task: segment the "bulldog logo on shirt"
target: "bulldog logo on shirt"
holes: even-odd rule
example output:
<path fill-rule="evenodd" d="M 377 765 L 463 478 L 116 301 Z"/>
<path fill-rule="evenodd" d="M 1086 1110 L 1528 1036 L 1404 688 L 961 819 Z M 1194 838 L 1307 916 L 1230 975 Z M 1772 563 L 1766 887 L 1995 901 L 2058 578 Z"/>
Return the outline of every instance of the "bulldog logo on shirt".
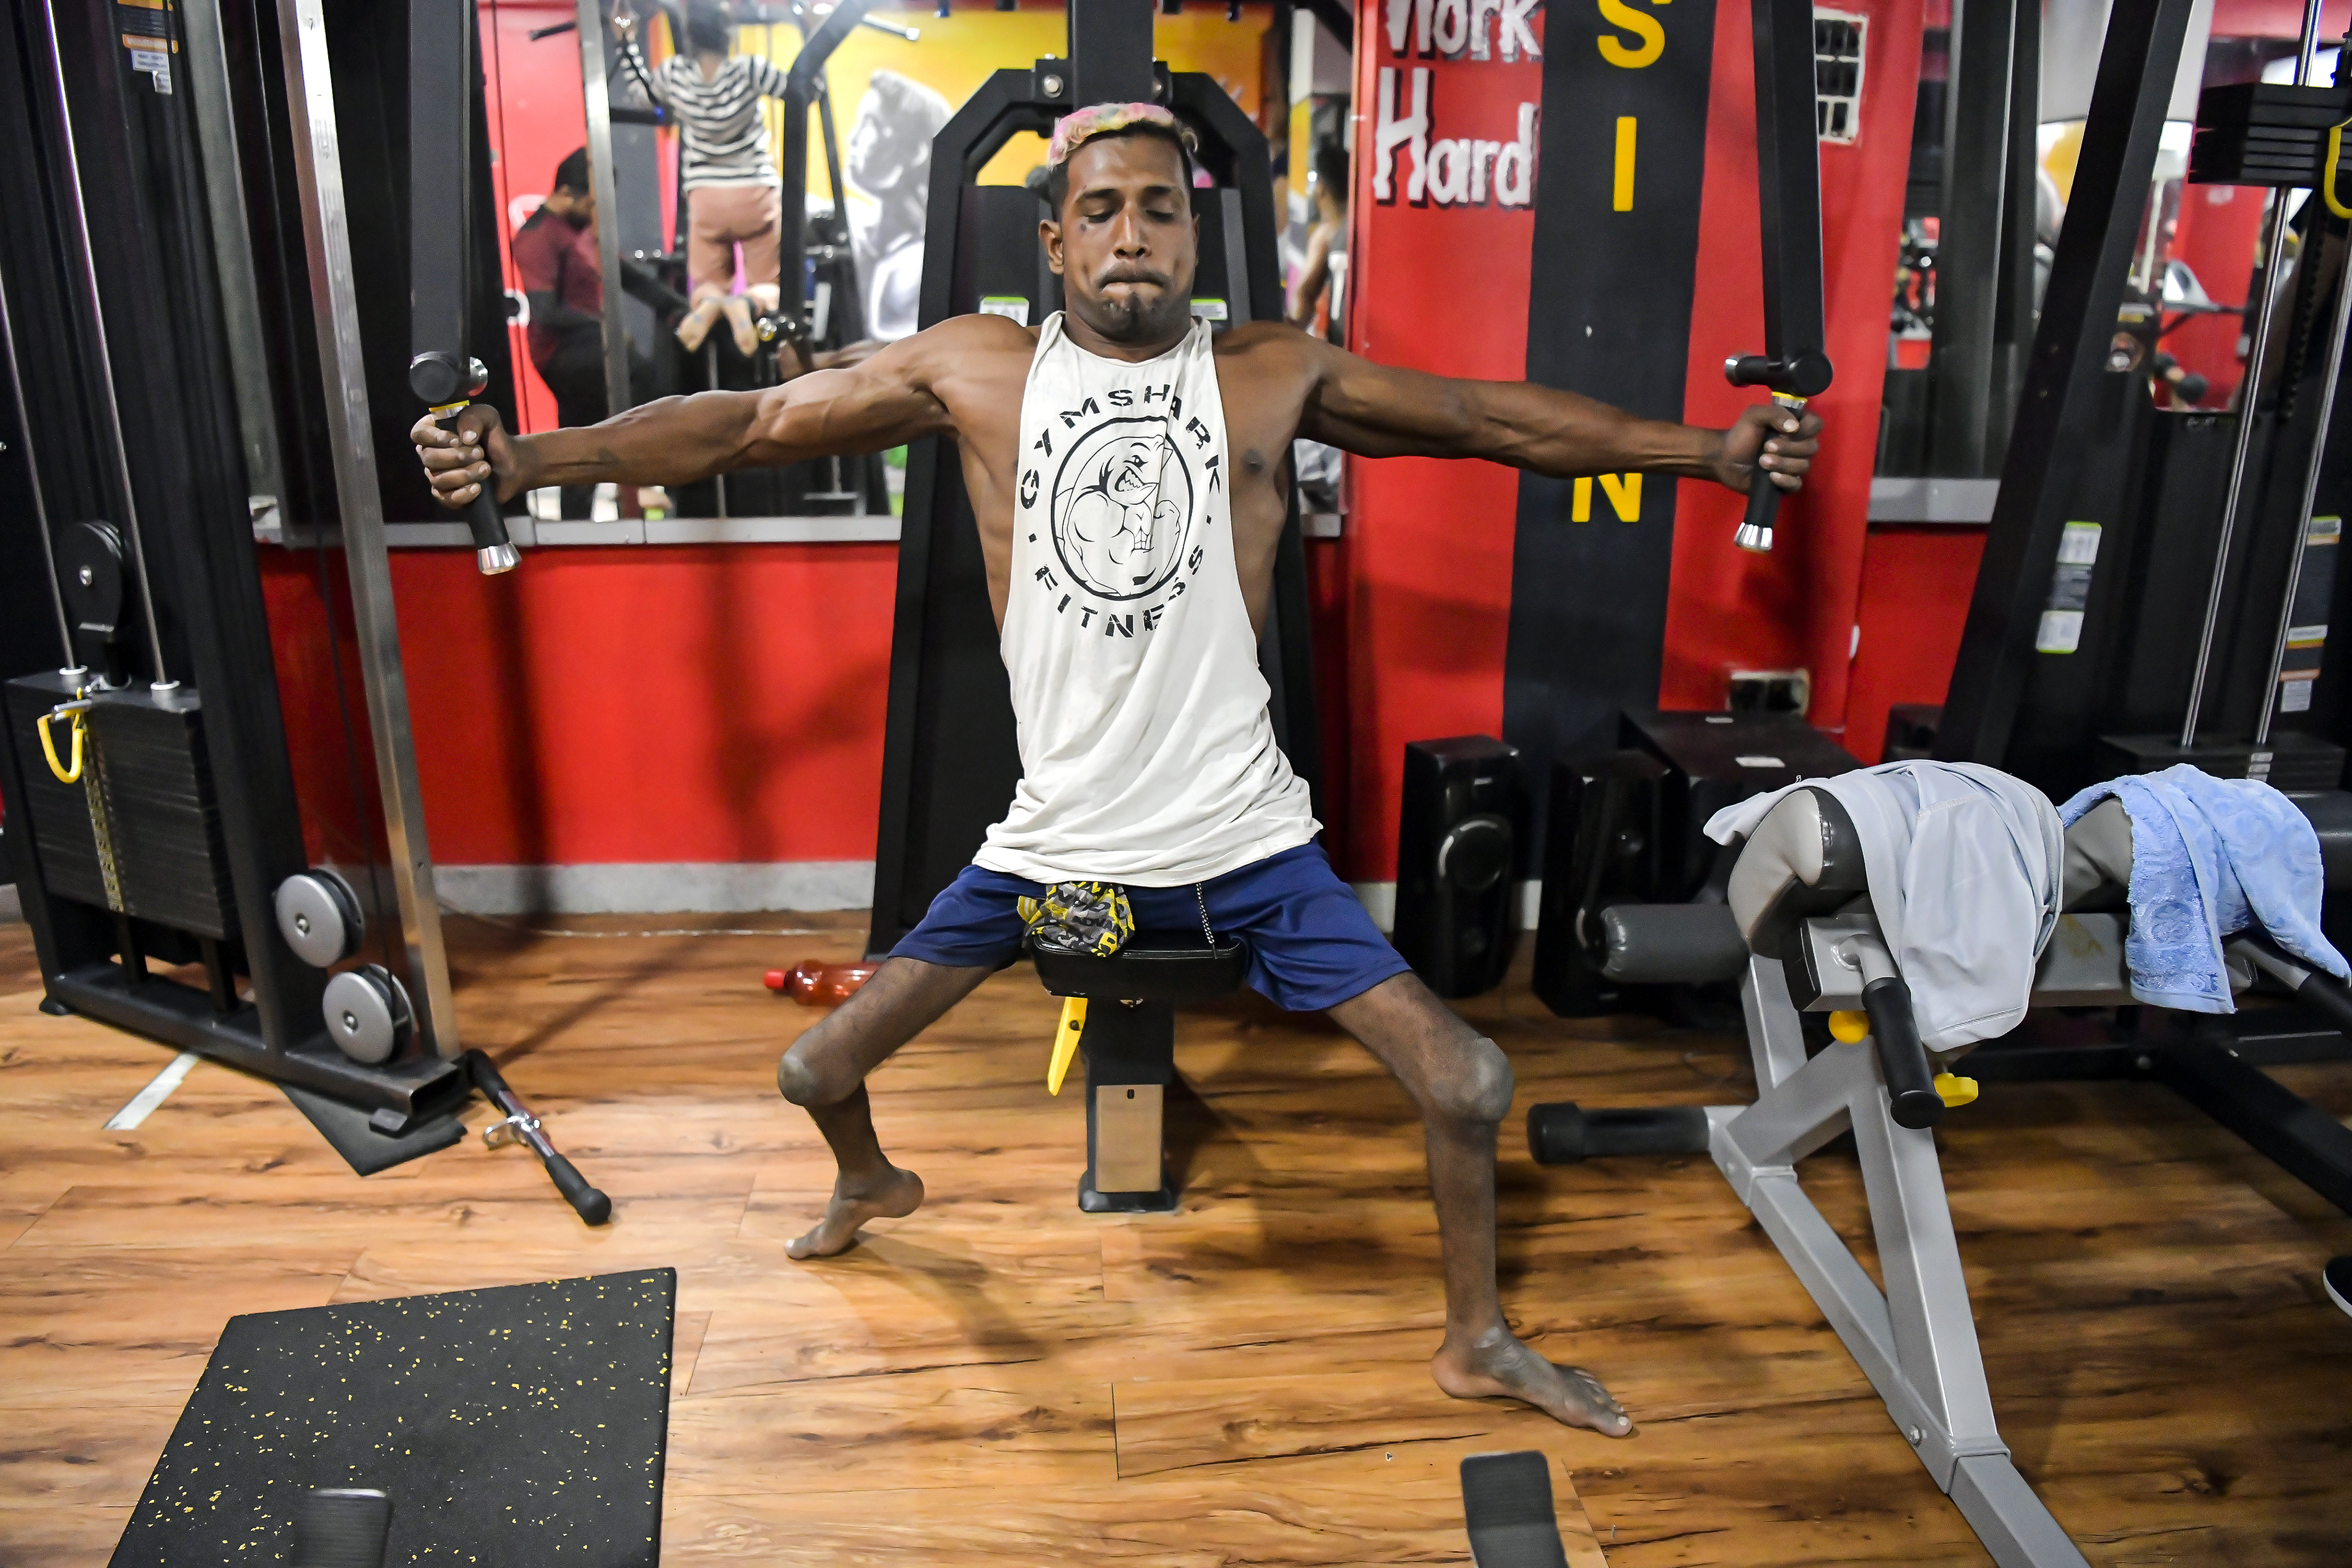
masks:
<path fill-rule="evenodd" d="M 1166 583 L 1183 561 L 1193 508 L 1192 475 L 1161 415 L 1111 418 L 1086 432 L 1066 453 L 1056 473 L 1049 514 L 1055 554 L 1076 584 L 1103 600 L 1127 601 L 1150 594 Z"/>

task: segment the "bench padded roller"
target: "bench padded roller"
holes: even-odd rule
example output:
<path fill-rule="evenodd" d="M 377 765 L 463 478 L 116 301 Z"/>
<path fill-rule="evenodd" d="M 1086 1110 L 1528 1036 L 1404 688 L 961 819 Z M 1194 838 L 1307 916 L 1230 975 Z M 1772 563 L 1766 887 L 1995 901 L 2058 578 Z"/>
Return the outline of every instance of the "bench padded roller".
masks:
<path fill-rule="evenodd" d="M 1736 918 L 1727 904 L 1617 904 L 1601 911 L 1600 921 L 1604 958 L 1601 973 L 1614 981 L 1643 984 L 1693 984 L 1738 979 L 1749 956 Z"/>

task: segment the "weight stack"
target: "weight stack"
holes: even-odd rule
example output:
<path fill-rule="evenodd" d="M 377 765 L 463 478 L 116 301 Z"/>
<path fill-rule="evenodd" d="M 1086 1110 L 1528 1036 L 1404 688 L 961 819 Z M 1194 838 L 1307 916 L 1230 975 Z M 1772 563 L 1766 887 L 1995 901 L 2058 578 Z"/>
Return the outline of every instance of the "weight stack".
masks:
<path fill-rule="evenodd" d="M 2238 83 L 2207 89 L 2200 93 L 2187 178 L 2192 183 L 2321 187 L 2328 172 L 2329 131 L 2352 113 L 2352 97 L 2340 88 L 2258 83 Z M 2348 183 L 2339 169 L 2338 185 Z"/>
<path fill-rule="evenodd" d="M 75 695 L 71 683 L 53 672 L 6 682 L 7 733 L 24 779 L 31 844 L 51 894 L 144 919 L 189 934 L 226 940 L 238 928 L 219 814 L 206 760 L 199 695 L 186 687 L 161 693 L 140 687 L 96 694 L 88 711 L 83 777 L 75 784 L 60 781 L 47 763 L 37 726 L 39 718 Z M 66 720 L 52 721 L 49 733 L 62 761 L 69 760 L 70 732 Z"/>

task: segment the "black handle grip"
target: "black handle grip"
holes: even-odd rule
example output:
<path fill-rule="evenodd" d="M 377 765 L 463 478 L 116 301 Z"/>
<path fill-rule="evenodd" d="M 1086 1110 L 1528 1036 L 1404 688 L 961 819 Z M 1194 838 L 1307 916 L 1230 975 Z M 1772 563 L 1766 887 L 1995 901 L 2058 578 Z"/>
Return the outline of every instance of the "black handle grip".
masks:
<path fill-rule="evenodd" d="M 1867 983 L 1864 990 L 1864 1006 L 1892 1104 L 1893 1120 L 1905 1128 L 1922 1129 L 1937 1125 L 1946 1108 L 1933 1083 L 1933 1076 L 1916 1024 L 1910 993 L 1902 979 L 1889 977 Z"/>
<path fill-rule="evenodd" d="M 543 1163 L 558 1189 L 589 1226 L 604 1225 L 611 1217 L 612 1206 L 609 1197 L 600 1190 L 592 1186 L 567 1157 L 559 1153 L 550 1153 Z"/>
<path fill-rule="evenodd" d="M 461 1061 L 473 1085 L 495 1103 L 499 1094 L 511 1092 L 494 1064 L 485 1052 L 477 1048 L 463 1051 Z"/>
<path fill-rule="evenodd" d="M 482 483 L 477 496 L 467 506 L 465 516 L 477 551 L 493 549 L 511 544 L 499 504 L 495 494 L 496 478 L 494 475 Z M 438 427 L 454 434 L 457 432 L 462 408 L 436 420 Z"/>
<path fill-rule="evenodd" d="M 1769 473 L 1760 467 L 1756 472 L 1748 496 L 1743 522 L 1748 528 L 1769 531 L 1773 528 L 1781 496 L 1780 488 L 1770 479 Z"/>

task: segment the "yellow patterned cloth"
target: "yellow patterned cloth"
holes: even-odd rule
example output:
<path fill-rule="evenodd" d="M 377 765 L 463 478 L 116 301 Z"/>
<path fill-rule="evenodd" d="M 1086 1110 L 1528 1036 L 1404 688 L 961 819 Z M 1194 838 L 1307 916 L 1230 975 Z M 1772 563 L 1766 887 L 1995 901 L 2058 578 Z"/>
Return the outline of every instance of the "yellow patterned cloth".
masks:
<path fill-rule="evenodd" d="M 1050 952 L 1087 954 L 1100 957 L 1113 956 L 1122 948 L 1136 926 L 1125 889 L 1112 883 L 1072 881 L 1052 884 L 1042 898 L 1020 897 L 1016 906 L 1033 946 Z"/>

